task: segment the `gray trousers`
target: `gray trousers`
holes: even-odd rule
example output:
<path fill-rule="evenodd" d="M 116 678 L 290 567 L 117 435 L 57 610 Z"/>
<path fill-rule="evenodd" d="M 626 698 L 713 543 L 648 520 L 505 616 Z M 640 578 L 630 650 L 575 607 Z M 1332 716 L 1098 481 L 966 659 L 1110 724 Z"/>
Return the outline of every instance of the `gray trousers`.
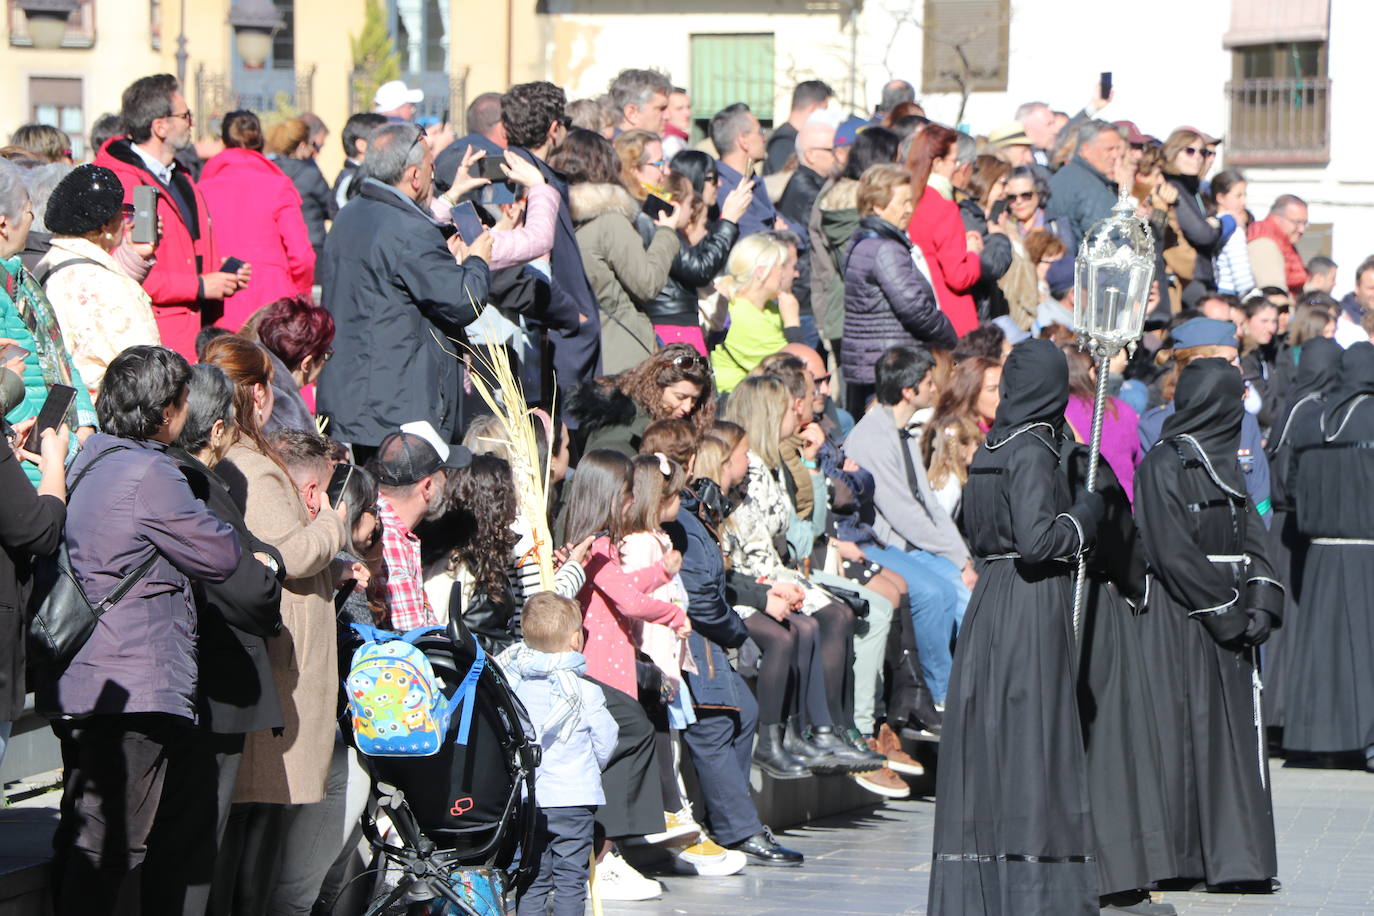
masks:
<path fill-rule="evenodd" d="M 874 732 L 876 700 L 882 689 L 882 670 L 887 641 L 894 610 L 891 603 L 876 592 L 851 580 L 830 574 L 814 572 L 809 576 L 812 582 L 823 587 L 828 583 L 847 590 L 858 592 L 869 602 L 869 613 L 867 619 L 858 621 L 853 643 L 854 659 L 852 667 L 854 678 L 853 720 L 855 725 L 864 735 Z"/>
<path fill-rule="evenodd" d="M 596 806 L 540 808 L 537 817 L 534 846 L 530 854 L 538 858 L 538 872 L 518 904 L 517 916 L 548 916 L 549 897 L 553 895 L 552 916 L 584 916 L 586 891 L 593 840 Z"/>

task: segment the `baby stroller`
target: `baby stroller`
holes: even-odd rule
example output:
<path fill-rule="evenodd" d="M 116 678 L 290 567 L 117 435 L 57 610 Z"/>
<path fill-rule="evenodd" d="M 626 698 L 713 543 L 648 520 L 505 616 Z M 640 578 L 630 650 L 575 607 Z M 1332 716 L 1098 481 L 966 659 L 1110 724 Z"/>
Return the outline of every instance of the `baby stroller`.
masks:
<path fill-rule="evenodd" d="M 366 676 L 357 672 L 355 651 L 363 646 L 413 645 L 432 666 L 435 687 L 452 706 L 452 715 L 432 736 L 437 749 L 425 756 L 378 756 L 407 751 L 398 740 L 389 751 L 374 722 L 358 720 L 345 709 L 343 731 L 356 748 L 371 778 L 374 797 L 394 828 L 394 835 L 384 837 L 375 818 L 365 812 L 362 827 L 384 873 L 389 865 L 401 874 L 396 887 L 369 906 L 367 916 L 391 913 L 503 916 L 509 912 L 502 897 L 524 888 L 532 878 L 531 848 L 535 819 L 534 775 L 539 756 L 526 711 L 473 637 L 457 618 L 447 626 L 421 629 L 401 636 L 354 626 L 341 639 L 341 661 L 355 659 L 346 689 L 351 695 Z"/>

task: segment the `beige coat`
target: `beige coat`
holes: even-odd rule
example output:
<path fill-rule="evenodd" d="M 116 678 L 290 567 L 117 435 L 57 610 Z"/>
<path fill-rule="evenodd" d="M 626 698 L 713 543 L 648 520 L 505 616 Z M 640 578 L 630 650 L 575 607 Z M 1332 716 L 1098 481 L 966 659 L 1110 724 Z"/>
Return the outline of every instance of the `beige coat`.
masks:
<path fill-rule="evenodd" d="M 345 525 L 334 512 L 324 511 L 311 523 L 305 506 L 287 474 L 246 440 L 240 440 L 216 469 L 237 497 L 246 490 L 245 519 L 250 532 L 280 550 L 286 574 L 281 605 L 282 633 L 266 642 L 286 728 L 280 736 L 267 729 L 247 735 L 233 801 L 284 804 L 304 804 L 322 801 L 334 743 L 339 682 L 331 561 L 345 543 Z"/>
<path fill-rule="evenodd" d="M 602 367 L 606 375 L 616 374 L 638 364 L 658 348 L 652 322 L 637 306 L 652 300 L 663 288 L 680 245 L 676 231 L 662 227 L 655 229 L 648 248 L 633 221 L 640 207 L 621 185 L 583 183 L 570 188 L 570 210 L 585 271 L 601 310 Z"/>

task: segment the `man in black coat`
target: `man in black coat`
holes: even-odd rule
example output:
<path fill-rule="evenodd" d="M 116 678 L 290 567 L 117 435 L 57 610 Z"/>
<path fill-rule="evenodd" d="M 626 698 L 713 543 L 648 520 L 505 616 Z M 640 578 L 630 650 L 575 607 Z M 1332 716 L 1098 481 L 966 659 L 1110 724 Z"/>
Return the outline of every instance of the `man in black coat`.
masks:
<path fill-rule="evenodd" d="M 811 213 L 821 189 L 827 180 L 839 173 L 839 161 L 835 152 L 835 126 L 823 121 L 807 121 L 797 133 L 796 142 L 798 165 L 777 203 L 777 210 L 792 228 L 800 231 L 798 250 L 798 277 L 792 287 L 801 308 L 801 322 L 808 346 L 819 350 L 820 340 L 812 308 L 810 288 L 810 249 L 804 229 L 809 223 Z"/>
<path fill-rule="evenodd" d="M 373 450 L 387 433 L 407 422 L 427 420 L 450 442 L 457 438 L 459 389 L 462 329 L 477 318 L 488 298 L 491 235 L 484 232 L 468 249 L 456 234 L 449 238 L 425 209 L 432 195 L 434 158 L 422 129 L 406 124 L 387 124 L 370 135 L 358 196 L 340 211 L 327 238 L 320 271 L 324 301 L 335 319 L 334 359 L 326 365 L 318 384 L 318 410 L 330 417 L 332 438 Z"/>
<path fill-rule="evenodd" d="M 600 375 L 600 321 L 597 302 L 583 267 L 571 217 L 566 182 L 546 161 L 563 141 L 570 123 L 563 113 L 567 100 L 562 88 L 546 81 L 514 85 L 502 98 L 501 113 L 511 151 L 533 162 L 562 198 L 550 260 L 551 294 L 546 314 L 536 322 L 548 330 L 553 349 L 552 359 L 557 387 L 565 392 Z M 564 411 L 563 419 L 574 429 L 578 422 Z"/>

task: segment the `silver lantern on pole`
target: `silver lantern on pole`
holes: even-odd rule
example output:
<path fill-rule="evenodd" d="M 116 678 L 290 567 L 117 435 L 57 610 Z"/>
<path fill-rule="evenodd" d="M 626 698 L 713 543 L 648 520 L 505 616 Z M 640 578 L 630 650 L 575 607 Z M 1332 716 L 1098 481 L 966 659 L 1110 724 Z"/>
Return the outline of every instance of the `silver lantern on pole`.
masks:
<path fill-rule="evenodd" d="M 1084 237 L 1075 260 L 1074 318 L 1079 347 L 1096 359 L 1097 379 L 1091 431 L 1087 489 L 1094 490 L 1100 458 L 1103 421 L 1110 360 L 1124 348 L 1133 351 L 1143 332 L 1144 321 L 1154 275 L 1155 253 L 1153 238 L 1147 225 L 1135 215 L 1136 202 L 1123 191 L 1108 217 L 1094 224 Z M 1080 638 L 1082 614 L 1086 596 L 1086 551 L 1080 551 L 1073 604 L 1073 626 L 1076 639 Z"/>

